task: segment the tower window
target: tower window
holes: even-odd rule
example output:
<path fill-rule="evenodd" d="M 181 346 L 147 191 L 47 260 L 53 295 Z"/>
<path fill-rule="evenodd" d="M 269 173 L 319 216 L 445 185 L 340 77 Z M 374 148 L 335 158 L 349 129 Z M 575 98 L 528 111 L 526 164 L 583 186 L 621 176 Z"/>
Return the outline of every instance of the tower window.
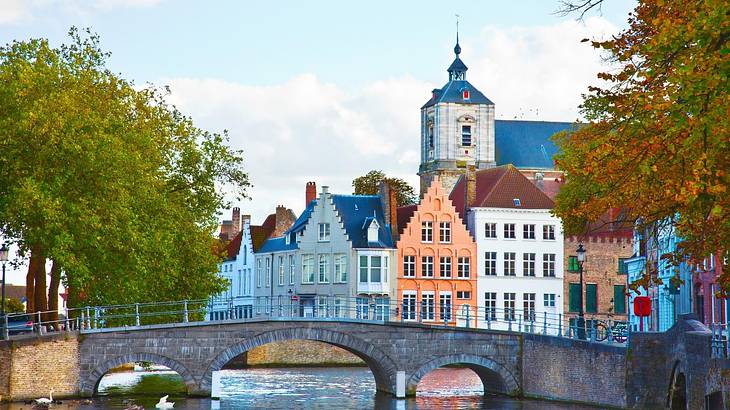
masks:
<path fill-rule="evenodd" d="M 433 129 L 433 125 L 429 125 L 428 130 L 428 142 L 429 148 L 433 148 L 434 144 L 434 138 Z"/>
<path fill-rule="evenodd" d="M 462 136 L 462 146 L 470 146 L 472 145 L 472 141 L 471 126 L 469 125 L 463 125 L 461 130 Z"/>
<path fill-rule="evenodd" d="M 463 99 L 466 100 L 470 99 L 470 95 L 469 90 L 464 90 L 462 91 Z"/>

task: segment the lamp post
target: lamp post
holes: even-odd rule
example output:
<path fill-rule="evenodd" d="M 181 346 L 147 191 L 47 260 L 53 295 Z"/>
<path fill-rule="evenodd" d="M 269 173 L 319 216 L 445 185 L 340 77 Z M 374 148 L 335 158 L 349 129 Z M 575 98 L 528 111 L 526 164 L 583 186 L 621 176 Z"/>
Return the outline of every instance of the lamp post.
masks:
<path fill-rule="evenodd" d="M 584 291 L 583 266 L 585 259 L 585 255 L 586 251 L 582 243 L 579 243 L 578 247 L 576 250 L 576 255 L 578 264 L 580 280 L 580 288 L 579 297 L 580 306 L 579 308 L 577 325 L 578 327 L 578 338 L 582 340 L 586 340 L 584 309 L 584 299 L 583 295 Z"/>
<path fill-rule="evenodd" d="M 5 302 L 6 272 L 6 263 L 8 260 L 8 256 L 9 250 L 6 244 L 2 244 L 0 247 L 0 263 L 2 263 L 2 290 L 0 306 L 0 317 L 4 318 L 5 314 Z"/>

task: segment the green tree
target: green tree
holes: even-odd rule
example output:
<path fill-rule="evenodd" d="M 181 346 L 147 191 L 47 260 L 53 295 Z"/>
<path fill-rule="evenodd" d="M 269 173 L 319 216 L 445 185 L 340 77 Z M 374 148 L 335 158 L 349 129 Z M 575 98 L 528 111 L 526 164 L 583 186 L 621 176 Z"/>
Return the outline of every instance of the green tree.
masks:
<path fill-rule="evenodd" d="M 352 185 L 354 190 L 354 194 L 367 195 L 374 195 L 378 194 L 378 190 L 381 182 L 387 182 L 396 193 L 396 200 L 399 206 L 414 204 L 418 199 L 413 188 L 404 179 L 387 177 L 381 170 L 373 170 L 364 175 L 353 180 Z"/>
<path fill-rule="evenodd" d="M 221 186 L 234 186 L 237 197 L 245 196 L 249 181 L 242 169 L 242 154 L 225 146 L 227 136 L 201 130 L 164 99 L 169 91 L 150 86 L 140 89 L 105 67 L 109 54 L 101 50 L 96 34 L 70 29 L 70 43 L 53 49 L 45 39 L 15 41 L 0 49 L 0 230 L 20 246 L 21 254 L 31 259 L 28 274 L 28 311 L 56 310 L 59 282 L 69 288 L 69 306 L 179 299 L 202 299 L 223 289 L 224 283 L 216 274 L 220 256 L 212 253 L 216 242 L 211 234 L 217 225 L 217 210 L 225 206 Z M 52 259 L 50 297 L 46 297 L 45 260 Z"/>
<path fill-rule="evenodd" d="M 561 150 L 557 158 L 557 165 L 567 173 L 566 183 L 557 196 L 556 213 L 563 218 L 566 234 L 584 233 L 588 221 L 595 221 L 611 207 L 624 207 L 623 219 L 639 222 L 641 230 L 671 223 L 683 240 L 672 260 L 698 261 L 715 252 L 730 249 L 730 103 L 728 96 L 728 75 L 730 71 L 730 7 L 727 0 L 681 1 L 642 0 L 628 19 L 629 28 L 609 40 L 591 42 L 592 46 L 605 51 L 615 70 L 597 75 L 605 81 L 602 86 L 590 87 L 581 107 L 587 123 L 576 131 L 554 137 Z M 600 0 L 574 2 L 572 11 L 600 6 Z M 726 269 L 721 281 L 727 290 L 730 270 Z"/>
<path fill-rule="evenodd" d="M 19 299 L 15 298 L 5 298 L 5 313 L 7 314 L 20 313 L 24 312 L 25 308 L 23 304 Z"/>

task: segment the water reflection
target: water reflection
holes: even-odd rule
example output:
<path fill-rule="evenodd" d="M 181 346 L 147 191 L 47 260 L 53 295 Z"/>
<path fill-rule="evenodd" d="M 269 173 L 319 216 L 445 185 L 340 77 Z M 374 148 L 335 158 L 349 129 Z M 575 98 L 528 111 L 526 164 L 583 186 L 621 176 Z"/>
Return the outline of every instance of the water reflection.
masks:
<path fill-rule="evenodd" d="M 460 368 L 440 368 L 424 377 L 418 387 L 417 397 L 398 401 L 388 394 L 375 393 L 375 383 L 369 368 L 288 368 L 278 369 L 227 370 L 222 372 L 222 398 L 218 401 L 185 397 L 183 380 L 176 373 L 168 371 L 111 373 L 105 376 L 100 383 L 99 393 L 105 396 L 95 398 L 90 405 L 76 400 L 53 406 L 54 409 L 92 410 L 101 409 L 123 409 L 134 403 L 151 410 L 161 395 L 170 394 L 169 400 L 175 402 L 175 410 L 266 408 L 271 409 L 385 409 L 402 410 L 444 408 L 453 409 L 512 409 L 539 410 L 589 409 L 589 407 L 539 401 L 520 401 L 508 398 L 483 395 L 481 381 L 471 370 Z M 0 408 L 15 410 L 32 408 L 28 404 L 13 403 Z"/>

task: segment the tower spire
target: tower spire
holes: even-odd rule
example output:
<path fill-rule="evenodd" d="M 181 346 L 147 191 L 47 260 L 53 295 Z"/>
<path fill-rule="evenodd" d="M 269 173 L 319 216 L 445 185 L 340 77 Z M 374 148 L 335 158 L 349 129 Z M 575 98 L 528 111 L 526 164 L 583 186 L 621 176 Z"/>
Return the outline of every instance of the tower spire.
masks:
<path fill-rule="evenodd" d="M 455 52 L 457 59 L 461 51 L 461 48 L 459 44 L 459 14 L 455 14 L 456 20 L 456 44 L 454 48 L 454 52 Z"/>

